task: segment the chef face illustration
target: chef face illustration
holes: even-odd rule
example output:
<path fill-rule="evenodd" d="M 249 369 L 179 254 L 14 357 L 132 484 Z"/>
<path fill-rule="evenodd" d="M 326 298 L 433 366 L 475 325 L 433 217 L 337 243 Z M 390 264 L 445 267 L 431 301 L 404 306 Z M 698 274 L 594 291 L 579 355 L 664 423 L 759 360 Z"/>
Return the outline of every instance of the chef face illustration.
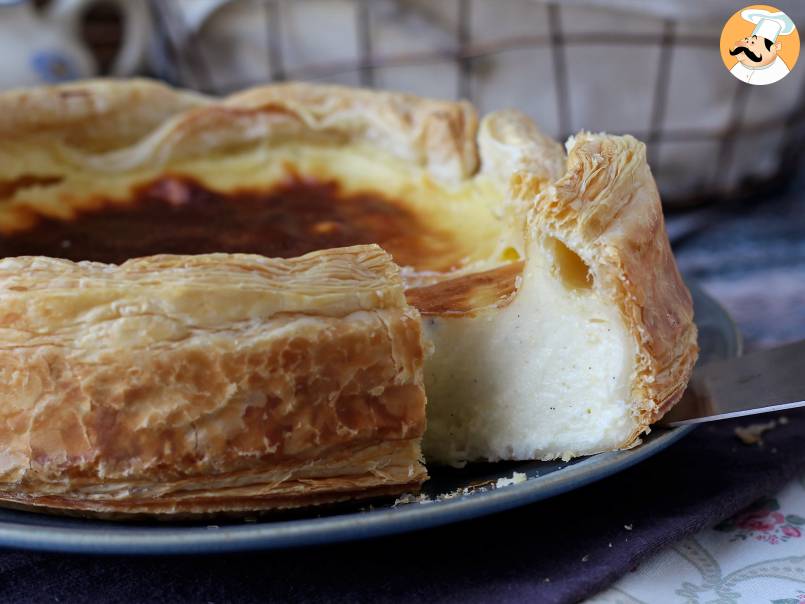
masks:
<path fill-rule="evenodd" d="M 794 24 L 788 16 L 781 11 L 758 7 L 750 7 L 741 11 L 737 29 L 744 29 L 745 34 L 731 44 L 728 50 L 729 57 L 733 57 L 735 61 L 733 65 L 727 64 L 731 74 L 742 81 L 755 85 L 767 85 L 778 81 L 788 74 L 793 64 L 789 65 L 780 54 L 786 42 L 785 38 L 790 37 L 792 33 L 796 36 L 796 49 L 798 52 L 798 37 Z M 727 33 L 728 22 L 721 40 Z M 737 12 L 731 21 L 737 17 Z"/>
<path fill-rule="evenodd" d="M 737 41 L 733 49 L 730 50 L 730 55 L 735 56 L 739 62 L 749 69 L 764 67 L 774 62 L 777 57 L 777 53 L 781 48 L 781 43 L 774 43 L 770 39 L 754 35 Z"/>

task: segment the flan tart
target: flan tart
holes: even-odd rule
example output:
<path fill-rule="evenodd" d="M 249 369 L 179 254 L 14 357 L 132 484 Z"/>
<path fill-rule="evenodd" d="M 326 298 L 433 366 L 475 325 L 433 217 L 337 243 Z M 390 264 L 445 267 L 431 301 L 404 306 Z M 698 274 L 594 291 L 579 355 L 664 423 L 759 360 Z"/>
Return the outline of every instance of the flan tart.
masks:
<path fill-rule="evenodd" d="M 428 463 L 565 458 L 632 446 L 682 395 L 698 353 L 691 298 L 679 275 L 665 231 L 660 201 L 642 143 L 630 137 L 580 132 L 561 147 L 518 111 L 496 111 L 479 120 L 470 104 L 423 99 L 404 94 L 299 83 L 269 85 L 217 100 L 144 80 L 94 81 L 0 93 L 0 263 L 0 369 L 4 394 L 0 407 L 0 499 L 11 503 L 103 513 L 197 513 L 285 507 L 409 490 L 425 480 L 419 441 Z"/>

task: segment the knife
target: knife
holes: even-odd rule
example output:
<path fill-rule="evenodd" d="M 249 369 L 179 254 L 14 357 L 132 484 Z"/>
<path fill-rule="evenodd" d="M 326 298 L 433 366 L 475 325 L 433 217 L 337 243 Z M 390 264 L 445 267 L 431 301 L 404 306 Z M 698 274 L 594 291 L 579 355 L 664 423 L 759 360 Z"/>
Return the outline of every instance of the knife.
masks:
<path fill-rule="evenodd" d="M 693 376 L 683 397 L 661 421 L 659 425 L 676 426 L 708 422 L 805 406 L 805 340 L 784 346 L 726 360 L 712 362 L 694 370 Z"/>

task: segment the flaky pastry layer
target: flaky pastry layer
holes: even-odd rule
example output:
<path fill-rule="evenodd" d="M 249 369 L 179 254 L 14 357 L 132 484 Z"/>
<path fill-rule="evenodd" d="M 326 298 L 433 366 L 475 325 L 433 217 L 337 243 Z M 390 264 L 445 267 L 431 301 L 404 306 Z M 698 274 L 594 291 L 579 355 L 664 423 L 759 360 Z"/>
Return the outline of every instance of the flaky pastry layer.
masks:
<path fill-rule="evenodd" d="M 158 256 L 134 259 L 119 266 L 36 257 L 0 259 L 0 443 L 0 499 L 33 506 L 107 513 L 205 513 L 290 507 L 414 489 L 426 478 L 418 445 L 425 426 L 425 398 L 422 382 L 423 345 L 418 312 L 405 303 L 401 280 L 389 256 L 375 245 L 320 251 L 287 261 L 247 255 Z"/>

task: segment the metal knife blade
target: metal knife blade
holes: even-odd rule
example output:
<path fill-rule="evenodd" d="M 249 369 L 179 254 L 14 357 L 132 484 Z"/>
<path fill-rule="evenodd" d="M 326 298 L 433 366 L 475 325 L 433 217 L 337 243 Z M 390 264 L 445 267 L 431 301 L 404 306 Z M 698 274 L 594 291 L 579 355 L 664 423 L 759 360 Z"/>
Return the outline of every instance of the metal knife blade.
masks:
<path fill-rule="evenodd" d="M 689 385 L 683 397 L 661 421 L 661 425 L 676 426 L 714 421 L 805 406 L 805 340 L 788 345 L 722 361 L 713 362 L 695 370 Z"/>

